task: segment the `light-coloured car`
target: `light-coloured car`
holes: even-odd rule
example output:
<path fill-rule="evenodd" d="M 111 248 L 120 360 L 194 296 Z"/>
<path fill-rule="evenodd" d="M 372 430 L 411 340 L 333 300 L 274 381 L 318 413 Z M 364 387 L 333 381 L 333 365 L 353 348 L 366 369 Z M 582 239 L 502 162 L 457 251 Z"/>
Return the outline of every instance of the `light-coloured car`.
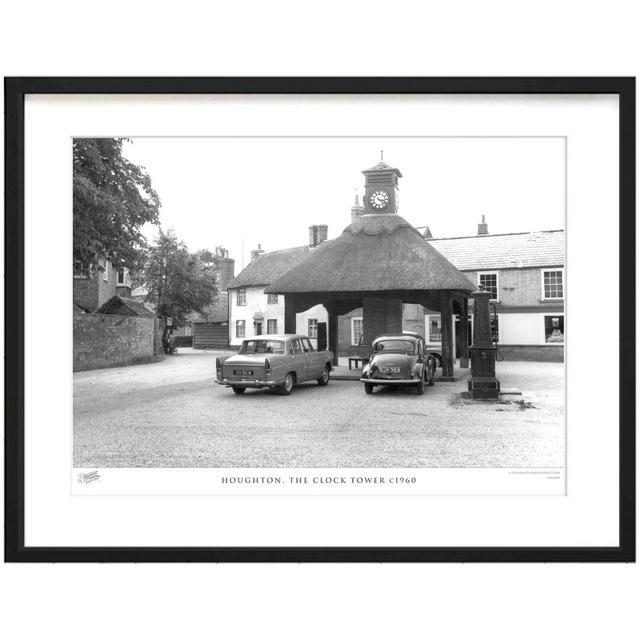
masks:
<path fill-rule="evenodd" d="M 218 384 L 231 387 L 236 394 L 243 394 L 247 388 L 266 388 L 277 389 L 281 394 L 288 395 L 295 384 L 314 380 L 321 386 L 328 385 L 333 359 L 333 352 L 325 350 L 317 352 L 307 336 L 292 334 L 257 336 L 243 340 L 237 355 L 216 359 L 216 375 Z"/>
<path fill-rule="evenodd" d="M 418 394 L 423 395 L 425 384 L 432 386 L 435 380 L 436 361 L 433 355 L 427 351 L 424 339 L 417 334 L 406 332 L 402 334 L 381 336 L 372 341 L 372 349 L 370 361 L 365 365 L 360 379 L 364 384 L 366 394 L 371 394 L 375 386 L 379 385 L 404 386 L 408 385 L 415 387 Z"/>

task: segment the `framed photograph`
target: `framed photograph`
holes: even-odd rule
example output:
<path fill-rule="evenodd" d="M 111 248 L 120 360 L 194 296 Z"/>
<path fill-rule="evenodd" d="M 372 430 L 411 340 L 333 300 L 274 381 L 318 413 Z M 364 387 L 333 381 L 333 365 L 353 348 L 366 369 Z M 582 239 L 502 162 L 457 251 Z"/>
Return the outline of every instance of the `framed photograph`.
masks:
<path fill-rule="evenodd" d="M 5 78 L 6 254 L 5 292 L 6 504 L 5 557 L 7 561 L 221 562 L 634 562 L 635 553 L 635 78 L 294 78 Z"/>

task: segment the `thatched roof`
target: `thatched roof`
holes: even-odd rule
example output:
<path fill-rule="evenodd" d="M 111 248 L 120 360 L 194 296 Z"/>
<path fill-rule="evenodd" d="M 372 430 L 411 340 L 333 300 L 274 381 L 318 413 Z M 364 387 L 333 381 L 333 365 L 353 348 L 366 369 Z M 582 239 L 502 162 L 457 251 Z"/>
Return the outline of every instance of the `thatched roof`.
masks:
<path fill-rule="evenodd" d="M 487 234 L 463 237 L 429 239 L 429 243 L 444 255 L 460 270 L 473 270 L 504 269 L 565 266 L 565 230 L 544 231 L 503 234 Z"/>
<path fill-rule="evenodd" d="M 99 314 L 120 315 L 143 316 L 154 316 L 154 313 L 148 310 L 143 303 L 135 301 L 129 298 L 118 296 L 113 296 L 100 307 L 96 312 Z"/>
<path fill-rule="evenodd" d="M 250 286 L 255 286 L 268 285 L 299 263 L 309 254 L 312 249 L 308 246 L 302 246 L 269 252 L 260 255 L 256 258 L 235 277 L 228 285 L 228 289 Z"/>
<path fill-rule="evenodd" d="M 324 243 L 310 252 L 307 258 L 272 282 L 266 291 L 276 293 L 374 291 L 413 290 L 456 290 L 470 292 L 476 287 L 442 255 L 427 242 L 418 231 L 400 216 L 393 214 L 370 214 L 361 216 L 348 226 L 338 238 Z"/>

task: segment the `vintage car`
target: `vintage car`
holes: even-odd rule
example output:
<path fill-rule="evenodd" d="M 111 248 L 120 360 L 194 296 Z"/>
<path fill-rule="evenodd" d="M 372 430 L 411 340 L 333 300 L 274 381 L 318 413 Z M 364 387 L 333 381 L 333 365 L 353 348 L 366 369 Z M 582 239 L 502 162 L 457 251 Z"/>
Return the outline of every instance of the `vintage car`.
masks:
<path fill-rule="evenodd" d="M 316 351 L 307 336 L 286 334 L 258 336 L 246 339 L 242 342 L 237 355 L 216 359 L 216 382 L 221 385 L 230 386 L 236 394 L 243 394 L 247 388 L 274 388 L 284 395 L 290 394 L 294 384 L 315 380 L 321 386 L 327 385 L 332 367 L 333 355 L 331 351 Z"/>
<path fill-rule="evenodd" d="M 370 361 L 364 366 L 361 379 L 364 384 L 366 394 L 371 394 L 375 385 L 392 385 L 397 386 L 410 385 L 415 387 L 418 394 L 423 395 L 425 383 L 430 386 L 434 385 L 435 377 L 436 361 L 433 355 L 427 351 L 424 339 L 417 334 L 406 332 L 401 334 L 380 336 L 373 341 Z"/>

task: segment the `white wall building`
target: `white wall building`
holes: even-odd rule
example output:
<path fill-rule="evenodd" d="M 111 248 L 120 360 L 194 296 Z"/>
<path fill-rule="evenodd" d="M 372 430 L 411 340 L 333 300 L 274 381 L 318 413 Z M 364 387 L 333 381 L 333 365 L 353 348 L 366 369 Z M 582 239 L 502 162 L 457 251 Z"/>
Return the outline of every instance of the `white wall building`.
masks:
<path fill-rule="evenodd" d="M 260 247 L 252 252 L 250 264 L 229 283 L 229 344 L 233 347 L 239 346 L 244 338 L 253 337 L 259 335 L 284 333 L 284 297 L 263 292 L 270 283 L 300 262 L 317 246 L 327 238 L 327 229 L 326 225 L 315 225 L 309 228 L 310 241 L 309 245 L 265 253 Z M 323 342 L 322 333 L 326 337 L 327 313 L 322 305 L 317 305 L 296 316 L 296 332 L 308 336 L 318 349 L 318 337 Z"/>

